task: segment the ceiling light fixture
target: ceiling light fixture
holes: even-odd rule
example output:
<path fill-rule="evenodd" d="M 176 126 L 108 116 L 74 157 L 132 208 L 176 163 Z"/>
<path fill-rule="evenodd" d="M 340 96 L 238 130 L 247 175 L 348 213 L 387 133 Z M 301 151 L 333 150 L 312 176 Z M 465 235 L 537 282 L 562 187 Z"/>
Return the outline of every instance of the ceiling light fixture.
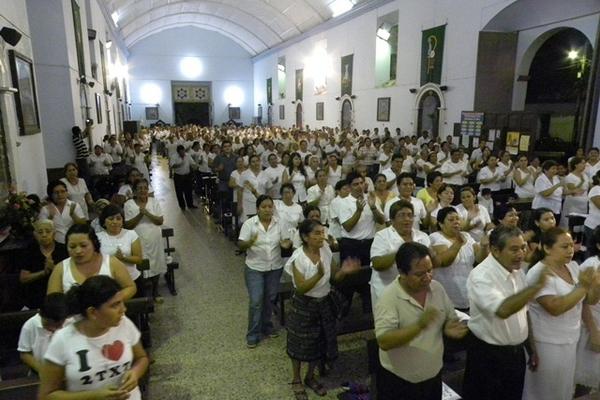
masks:
<path fill-rule="evenodd" d="M 345 13 L 349 11 L 353 8 L 354 4 L 354 2 L 350 0 L 333 0 L 329 5 L 329 7 L 332 12 L 332 17 L 334 18 Z"/>

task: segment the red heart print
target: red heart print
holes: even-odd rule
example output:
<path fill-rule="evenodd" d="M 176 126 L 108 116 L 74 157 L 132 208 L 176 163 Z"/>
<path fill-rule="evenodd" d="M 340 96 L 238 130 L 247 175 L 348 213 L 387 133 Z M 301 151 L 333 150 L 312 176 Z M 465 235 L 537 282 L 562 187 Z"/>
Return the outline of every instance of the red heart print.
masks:
<path fill-rule="evenodd" d="M 102 348 L 102 355 L 106 358 L 113 361 L 118 361 L 121 357 L 124 351 L 124 344 L 120 340 L 116 340 L 113 344 L 109 345 L 104 345 Z"/>

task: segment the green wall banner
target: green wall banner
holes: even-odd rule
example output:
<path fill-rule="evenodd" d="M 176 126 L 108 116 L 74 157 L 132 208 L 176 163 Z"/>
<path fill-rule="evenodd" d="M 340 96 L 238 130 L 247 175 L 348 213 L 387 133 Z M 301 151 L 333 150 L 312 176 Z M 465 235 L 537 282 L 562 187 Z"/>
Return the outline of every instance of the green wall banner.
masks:
<path fill-rule="evenodd" d="M 446 24 L 426 30 L 424 30 L 422 34 L 421 70 L 421 86 L 431 82 L 432 83 L 441 84 L 442 67 L 444 46 L 445 32 Z"/>

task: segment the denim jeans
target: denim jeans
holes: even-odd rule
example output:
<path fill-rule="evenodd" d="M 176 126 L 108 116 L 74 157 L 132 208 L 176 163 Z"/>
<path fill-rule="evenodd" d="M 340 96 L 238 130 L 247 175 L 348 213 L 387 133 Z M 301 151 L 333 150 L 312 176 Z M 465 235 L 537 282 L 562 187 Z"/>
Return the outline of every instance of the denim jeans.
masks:
<path fill-rule="evenodd" d="M 277 295 L 280 279 L 283 269 L 281 268 L 274 270 L 265 272 L 254 270 L 246 266 L 244 272 L 246 285 L 249 297 L 248 328 L 246 339 L 248 344 L 255 344 L 259 342 L 262 334 L 270 334 L 273 329 L 273 324 L 271 319 L 273 307 L 273 303 Z"/>

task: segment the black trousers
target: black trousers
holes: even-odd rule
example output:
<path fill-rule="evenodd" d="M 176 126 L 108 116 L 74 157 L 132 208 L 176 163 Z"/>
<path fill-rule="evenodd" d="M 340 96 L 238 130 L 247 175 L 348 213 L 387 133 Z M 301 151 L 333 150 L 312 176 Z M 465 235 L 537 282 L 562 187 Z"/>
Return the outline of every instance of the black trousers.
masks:
<path fill-rule="evenodd" d="M 174 174 L 173 176 L 176 195 L 178 202 L 180 208 L 185 209 L 187 203 L 187 207 L 193 206 L 193 182 L 192 173 L 184 175 Z"/>
<path fill-rule="evenodd" d="M 441 400 L 442 396 L 442 388 L 441 371 L 434 377 L 418 383 L 412 383 L 401 378 L 382 367 L 380 367 L 377 374 L 377 400 Z"/>
<path fill-rule="evenodd" d="M 470 334 L 468 343 L 466 365 L 463 384 L 463 399 L 468 400 L 521 400 L 522 396 L 526 365 L 524 344 L 513 346 L 499 346 L 491 345 Z"/>
<path fill-rule="evenodd" d="M 369 281 L 370 275 L 370 249 L 373 239 L 356 240 L 354 239 L 343 238 L 339 239 L 340 257 L 341 262 L 348 258 L 356 258 L 360 260 L 363 271 L 345 280 L 338 289 L 347 300 L 347 304 L 341 312 L 342 316 L 346 316 L 349 312 L 353 296 L 356 291 L 360 294 L 364 313 L 368 313 L 372 311 Z"/>

